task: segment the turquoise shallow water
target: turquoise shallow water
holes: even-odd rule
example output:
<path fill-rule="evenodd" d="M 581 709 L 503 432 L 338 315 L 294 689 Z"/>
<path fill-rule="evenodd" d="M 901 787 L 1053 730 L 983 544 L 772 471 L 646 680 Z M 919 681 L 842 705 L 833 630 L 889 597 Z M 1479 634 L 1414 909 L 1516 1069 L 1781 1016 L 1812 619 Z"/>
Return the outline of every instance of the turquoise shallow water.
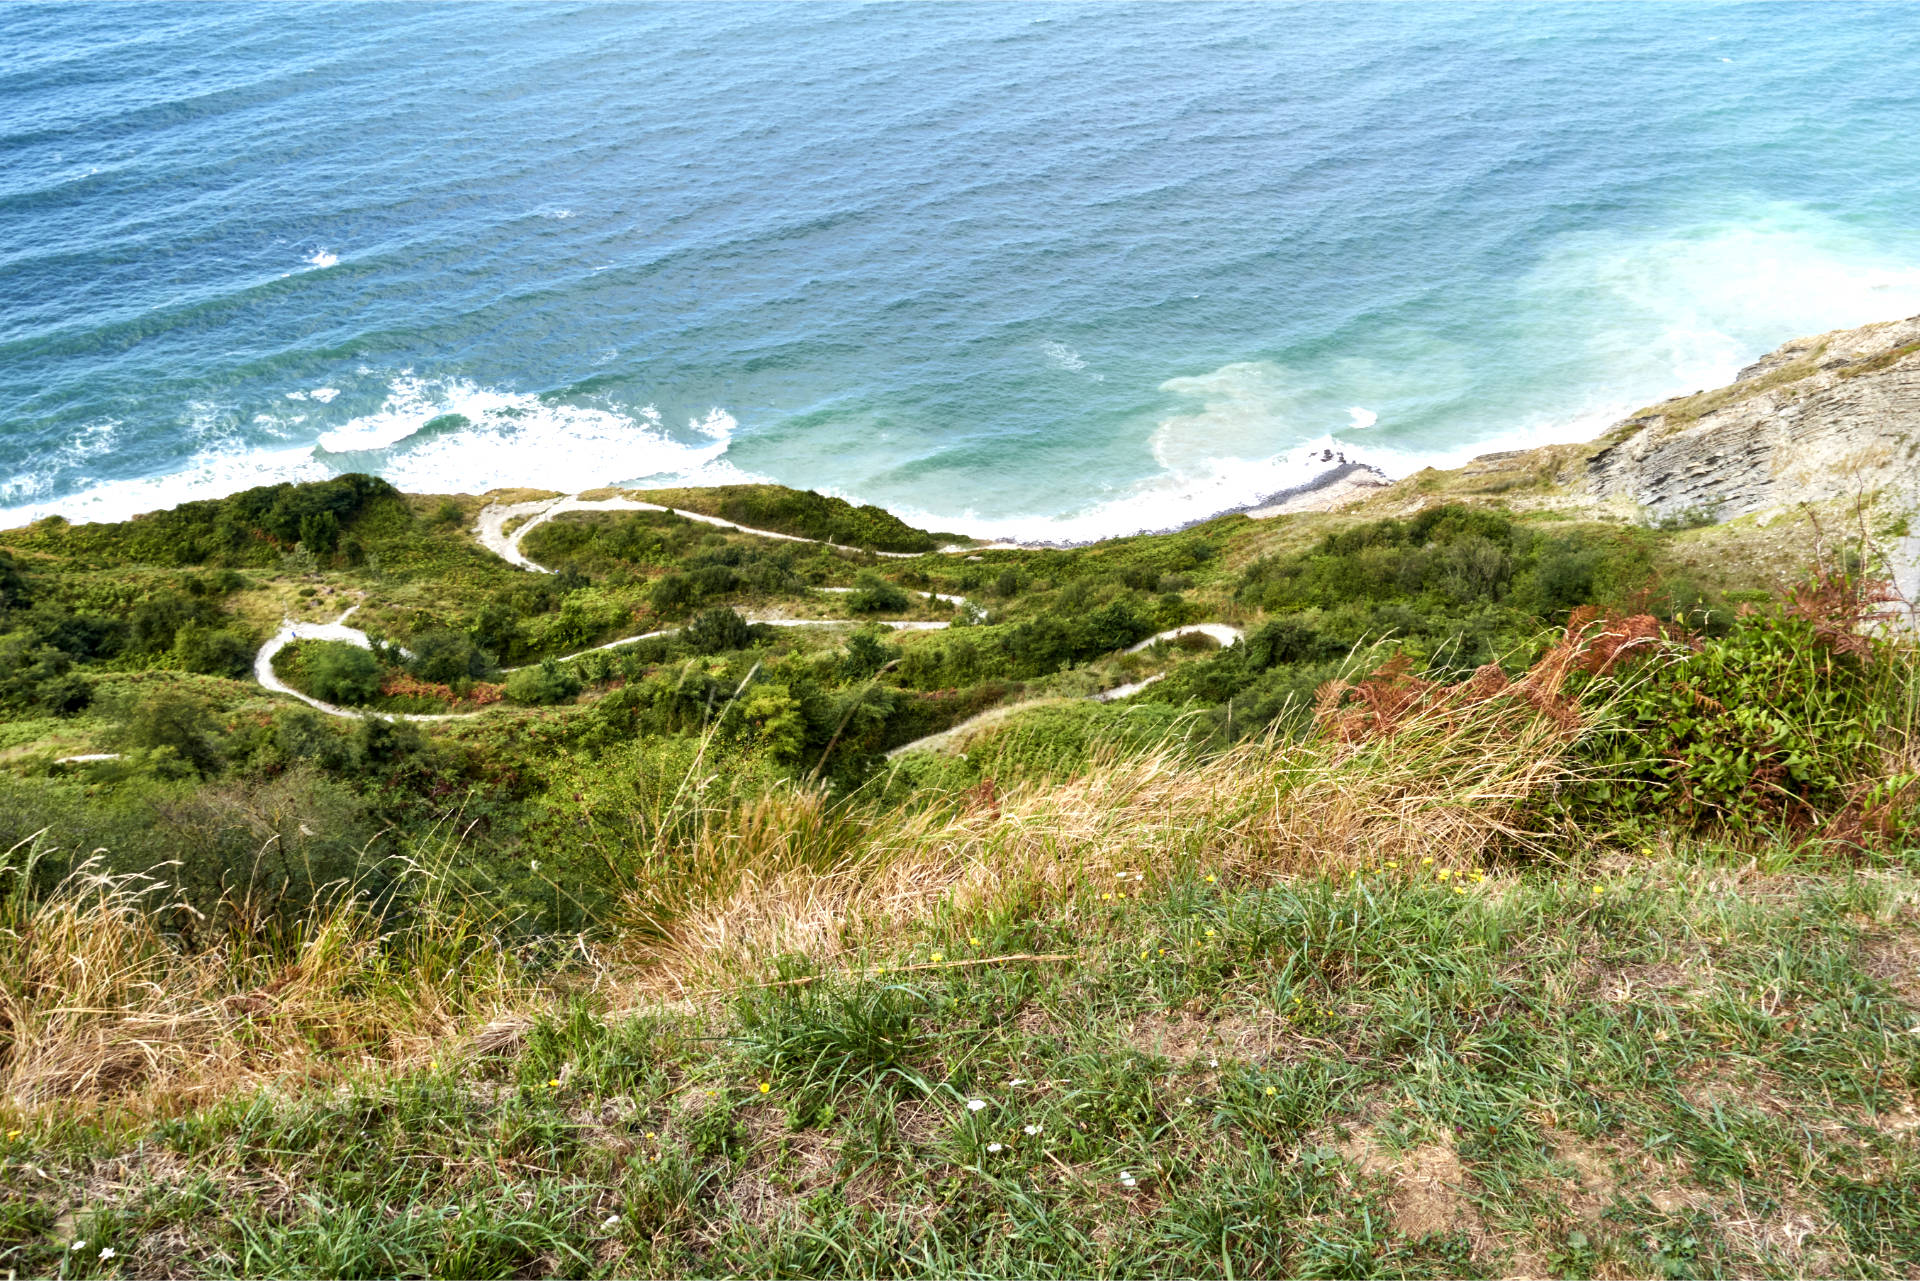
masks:
<path fill-rule="evenodd" d="M 0 6 L 0 520 L 109 518 L 278 479 L 372 469 L 418 491 L 756 477 L 841 492 L 965 532 L 1070 538 L 1164 526 L 1253 500 L 1311 476 L 1331 449 L 1396 472 L 1527 441 L 1582 438 L 1636 403 L 1722 381 L 1757 353 L 1804 332 L 1920 311 L 1920 15 L 1910 6 L 434 6 Z"/>

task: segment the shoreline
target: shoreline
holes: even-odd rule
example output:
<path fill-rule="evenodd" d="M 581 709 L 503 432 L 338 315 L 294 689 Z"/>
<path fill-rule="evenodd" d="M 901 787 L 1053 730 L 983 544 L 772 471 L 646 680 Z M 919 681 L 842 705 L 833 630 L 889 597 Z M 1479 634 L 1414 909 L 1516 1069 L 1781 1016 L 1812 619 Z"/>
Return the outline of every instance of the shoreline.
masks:
<path fill-rule="evenodd" d="M 992 541 L 965 549 L 973 551 L 996 550 L 1073 550 L 1125 538 L 1162 535 L 1180 532 L 1230 515 L 1243 514 L 1257 520 L 1326 509 L 1369 491 L 1394 484 L 1394 479 L 1375 465 L 1342 459 L 1307 481 L 1263 496 L 1251 502 L 1223 509 L 1170 526 L 1140 529 L 1083 540 Z"/>

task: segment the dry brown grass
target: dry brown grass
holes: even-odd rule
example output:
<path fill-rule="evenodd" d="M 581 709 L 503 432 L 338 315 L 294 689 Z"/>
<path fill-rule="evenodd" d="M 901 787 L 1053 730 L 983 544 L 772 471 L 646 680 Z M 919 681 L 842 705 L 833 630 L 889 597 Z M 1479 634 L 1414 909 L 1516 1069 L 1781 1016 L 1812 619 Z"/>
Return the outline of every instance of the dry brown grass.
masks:
<path fill-rule="evenodd" d="M 408 1061 L 476 1016 L 521 997 L 505 957 L 452 915 L 431 933 L 410 932 L 403 943 L 381 936 L 377 919 L 349 894 L 276 931 L 229 929 L 213 944 L 190 949 L 170 927 L 193 914 L 158 876 L 113 873 L 88 860 L 43 893 L 32 890 L 33 852 L 17 847 L 0 857 L 0 1106 L 23 1116 L 107 1105 L 135 1114 L 172 1111 L 242 1087 L 274 1081 L 331 1079 L 371 1065 Z"/>
<path fill-rule="evenodd" d="M 629 911 L 638 928 L 624 949 L 624 960 L 640 962 L 640 986 L 654 994 L 684 994 L 761 972 L 774 956 L 799 954 L 828 965 L 850 953 L 896 945 L 916 923 L 1031 901 L 1068 902 L 1087 883 L 1111 885 L 1122 870 L 1152 881 L 1198 866 L 1222 877 L 1269 878 L 1415 855 L 1453 866 L 1471 866 L 1494 845 L 1542 847 L 1543 834 L 1523 830 L 1521 802 L 1566 778 L 1574 726 L 1542 714 L 1515 717 L 1512 701 L 1485 700 L 1410 712 L 1387 739 L 1252 743 L 1200 762 L 1176 750 L 1099 762 L 1078 780 L 1003 790 L 992 805 L 957 804 L 909 815 L 878 811 L 857 819 L 834 815 L 818 793 L 798 791 L 762 798 L 743 811 L 716 809 L 660 845 L 648 861 L 679 872 L 670 912 L 654 877 L 637 880 Z"/>

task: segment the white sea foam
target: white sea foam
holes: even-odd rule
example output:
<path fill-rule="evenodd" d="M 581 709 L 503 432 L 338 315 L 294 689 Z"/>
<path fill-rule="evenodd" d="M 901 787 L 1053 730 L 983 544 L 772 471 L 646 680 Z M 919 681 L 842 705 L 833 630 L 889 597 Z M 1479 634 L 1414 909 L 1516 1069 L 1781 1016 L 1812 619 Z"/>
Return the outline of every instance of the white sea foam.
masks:
<path fill-rule="evenodd" d="M 1361 407 L 1349 407 L 1347 411 L 1350 417 L 1350 429 L 1361 430 L 1373 427 L 1378 421 L 1378 414 L 1374 411 Z"/>
<path fill-rule="evenodd" d="M 1078 372 L 1086 369 L 1087 363 L 1079 353 L 1066 344 L 1054 341 L 1046 341 L 1041 344 L 1041 350 L 1051 364 L 1060 369 L 1072 372 Z"/>
<path fill-rule="evenodd" d="M 1747 362 L 1791 338 L 1920 313 L 1920 266 L 1890 260 L 1885 247 L 1822 215 L 1788 205 L 1765 205 L 1737 220 L 1688 228 L 1648 240 L 1601 235 L 1566 237 L 1523 282 L 1524 298 L 1544 319 L 1557 314 L 1562 331 L 1579 343 L 1578 359 L 1597 375 L 1586 395 L 1602 387 L 1627 408 L 1673 393 L 1723 385 Z M 1569 317 L 1569 297 L 1584 299 L 1589 315 Z"/>
<path fill-rule="evenodd" d="M 331 403 L 340 393 L 339 389 L 328 387 L 318 387 L 311 390 L 308 394 L 311 400 L 324 404 Z"/>
<path fill-rule="evenodd" d="M 555 402 L 533 394 L 484 387 L 464 379 L 427 380 L 405 372 L 394 379 L 382 408 L 322 434 L 318 446 L 331 454 L 384 451 L 384 457 L 368 465 L 402 488 L 432 492 L 477 491 L 500 486 L 524 486 L 572 490 L 649 477 L 739 479 L 740 473 L 721 464 L 737 423 L 720 407 L 689 420 L 684 431 L 670 431 L 656 407 L 633 410 Z M 437 420 L 446 422 L 443 429 L 422 431 Z"/>
<path fill-rule="evenodd" d="M 195 454 L 176 471 L 163 476 L 101 482 L 64 497 L 16 503 L 0 485 L 0 527 L 14 527 L 55 513 L 77 523 L 123 520 L 144 512 L 167 509 L 188 501 L 220 497 L 251 487 L 288 481 L 324 480 L 335 472 L 313 459 L 310 449 L 296 447 L 276 450 L 260 450 L 212 448 Z"/>
<path fill-rule="evenodd" d="M 318 269 L 330 268 L 338 264 L 338 255 L 321 246 L 303 260 L 312 267 Z"/>
<path fill-rule="evenodd" d="M 107 454 L 114 446 L 119 424 L 117 420 L 104 420 L 81 428 L 63 444 L 36 461 L 37 465 L 17 475 L 0 482 L 0 508 L 30 502 L 50 492 L 63 474 L 82 468 L 90 460 Z"/>
<path fill-rule="evenodd" d="M 193 403 L 186 437 L 199 446 L 175 471 L 163 476 L 102 481 L 57 498 L 56 489 L 113 445 L 114 423 L 89 427 L 31 471 L 0 482 L 0 528 L 22 524 L 56 513 L 76 522 L 122 520 L 136 514 L 272 483 L 322 480 L 349 467 L 378 473 L 402 488 L 422 492 L 477 491 L 504 486 L 528 486 L 568 491 L 633 480 L 714 484 L 755 480 L 723 458 L 738 424 L 717 406 L 673 431 L 652 405 L 636 411 L 548 402 L 536 395 L 485 388 L 462 379 L 432 380 L 405 373 L 393 379 L 382 409 L 322 434 L 319 447 L 260 447 L 261 430 L 280 435 L 306 415 L 242 417 L 229 407 Z M 322 389 L 286 394 L 297 403 L 315 400 Z M 421 430 L 438 419 L 449 419 L 444 429 Z"/>

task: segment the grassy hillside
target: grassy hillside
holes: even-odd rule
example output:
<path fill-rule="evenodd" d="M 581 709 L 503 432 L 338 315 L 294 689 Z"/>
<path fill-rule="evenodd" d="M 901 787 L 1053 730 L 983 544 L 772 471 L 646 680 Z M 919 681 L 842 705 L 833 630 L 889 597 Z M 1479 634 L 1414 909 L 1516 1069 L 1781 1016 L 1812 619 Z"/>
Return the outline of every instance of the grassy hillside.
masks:
<path fill-rule="evenodd" d="M 518 571 L 474 543 L 475 499 L 409 496 L 357 479 L 256 492 L 114 526 L 41 525 L 0 533 L 0 1265 L 27 1275 L 1909 1275 L 1920 1265 L 1914 1148 L 1920 1003 L 1914 652 L 1907 636 L 1865 622 L 1880 603 L 1873 541 L 1802 539 L 1786 560 L 1780 528 L 1666 529 L 1522 504 L 1454 482 L 1336 515 L 1246 519 L 1074 549 L 968 551 L 840 502 L 754 487 L 658 502 L 845 546 L 773 540 L 657 512 L 577 511 L 539 524 L 521 548 L 553 574 Z M 430 724 L 323 715 L 253 681 L 253 654 L 286 617 L 326 623 L 350 608 L 373 648 L 302 639 L 274 657 L 281 680 L 357 712 L 470 712 Z M 1191 635 L 1128 651 L 1156 632 L 1201 622 L 1239 629 L 1234 646 Z M 934 748 L 888 752 L 991 712 Z"/>

